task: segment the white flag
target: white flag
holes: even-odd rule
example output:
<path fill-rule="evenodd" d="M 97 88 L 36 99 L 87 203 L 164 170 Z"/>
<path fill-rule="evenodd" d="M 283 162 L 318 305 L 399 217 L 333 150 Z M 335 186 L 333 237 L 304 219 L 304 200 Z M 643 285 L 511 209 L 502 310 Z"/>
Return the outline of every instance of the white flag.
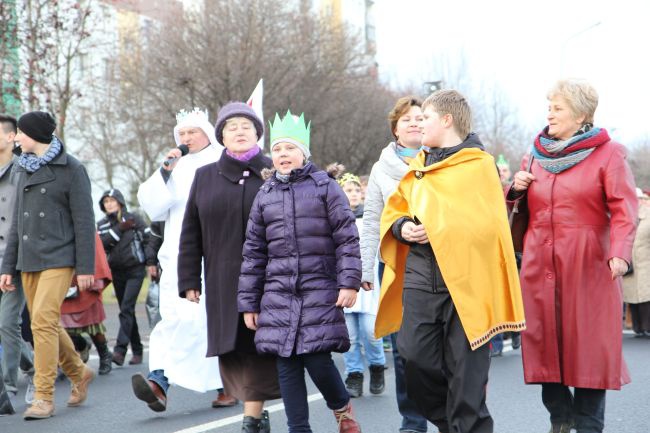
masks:
<path fill-rule="evenodd" d="M 263 79 L 260 80 L 251 95 L 247 102 L 247 104 L 251 107 L 262 122 L 264 126 L 263 105 Z M 264 147 L 264 135 L 259 137 L 258 144 L 261 149 L 265 148 Z"/>

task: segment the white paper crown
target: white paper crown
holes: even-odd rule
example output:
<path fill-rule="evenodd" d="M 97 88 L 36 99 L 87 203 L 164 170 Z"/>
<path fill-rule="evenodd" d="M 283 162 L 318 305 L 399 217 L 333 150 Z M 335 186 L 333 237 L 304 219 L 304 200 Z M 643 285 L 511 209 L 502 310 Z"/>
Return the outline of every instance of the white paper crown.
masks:
<path fill-rule="evenodd" d="M 179 124 L 190 116 L 193 120 L 208 121 L 209 123 L 208 116 L 208 112 L 206 108 L 206 110 L 202 110 L 197 107 L 193 107 L 195 108 L 189 112 L 184 109 L 180 110 L 176 115 L 177 124 Z"/>

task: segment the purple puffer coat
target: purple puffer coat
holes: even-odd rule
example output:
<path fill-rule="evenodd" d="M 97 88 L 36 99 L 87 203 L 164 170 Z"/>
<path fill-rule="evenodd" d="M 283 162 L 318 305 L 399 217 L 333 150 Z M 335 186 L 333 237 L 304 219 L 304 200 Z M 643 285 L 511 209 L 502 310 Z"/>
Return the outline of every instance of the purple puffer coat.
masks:
<path fill-rule="evenodd" d="M 335 351 L 346 352 L 350 345 L 343 309 L 335 306 L 340 288 L 360 288 L 361 268 L 358 230 L 347 198 L 337 183 L 323 171 L 308 163 L 304 168 L 293 171 L 289 183 L 283 183 L 274 177 L 267 180 L 258 193 L 252 207 L 247 228 L 238 292 L 238 307 L 240 312 L 260 312 L 255 340 L 258 352 L 288 357 L 294 353 L 300 354 Z"/>

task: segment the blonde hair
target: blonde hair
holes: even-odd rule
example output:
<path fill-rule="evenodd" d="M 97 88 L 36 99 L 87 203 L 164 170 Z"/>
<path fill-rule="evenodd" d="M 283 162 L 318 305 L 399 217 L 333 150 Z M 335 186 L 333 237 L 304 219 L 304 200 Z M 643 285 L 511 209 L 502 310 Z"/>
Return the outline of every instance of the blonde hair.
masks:
<path fill-rule="evenodd" d="M 397 125 L 399 118 L 406 114 L 413 106 L 421 107 L 422 101 L 418 98 L 414 96 L 406 96 L 397 100 L 394 106 L 391 110 L 388 115 L 388 119 L 392 134 L 397 138 L 395 134 L 395 129 Z"/>
<path fill-rule="evenodd" d="M 557 81 L 547 94 L 547 99 L 551 100 L 553 97 L 560 96 L 567 102 L 575 118 L 585 115 L 584 123 L 593 123 L 596 109 L 598 105 L 599 96 L 595 88 L 586 81 L 582 79 L 571 78 Z"/>
<path fill-rule="evenodd" d="M 462 140 L 471 132 L 472 116 L 471 109 L 465 97 L 458 91 L 450 89 L 443 89 L 435 92 L 425 99 L 422 105 L 423 112 L 429 106 L 437 113 L 441 116 L 451 114 L 453 121 L 453 126 L 455 131 Z"/>

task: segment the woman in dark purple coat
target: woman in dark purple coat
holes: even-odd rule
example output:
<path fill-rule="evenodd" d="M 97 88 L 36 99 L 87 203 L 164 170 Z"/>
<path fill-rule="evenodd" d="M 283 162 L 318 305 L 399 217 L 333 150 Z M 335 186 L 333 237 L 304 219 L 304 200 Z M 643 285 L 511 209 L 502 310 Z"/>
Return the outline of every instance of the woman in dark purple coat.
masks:
<path fill-rule="evenodd" d="M 361 432 L 353 416 L 349 395 L 331 356 L 331 352 L 346 352 L 350 344 L 342 307 L 351 307 L 355 302 L 361 278 L 361 267 L 358 231 L 347 198 L 335 180 L 309 162 L 309 129 L 302 116 L 298 119 L 288 113 L 282 121 L 277 115 L 271 129 L 271 149 L 275 173 L 263 186 L 252 207 L 243 252 L 244 260 L 239 281 L 238 304 L 248 327 L 256 331 L 255 342 L 259 353 L 277 355 L 277 367 L 290 433 L 311 433 L 304 373 L 305 368 L 337 418 L 339 432 L 352 433 Z"/>
<path fill-rule="evenodd" d="M 253 341 L 254 333 L 246 327 L 237 307 L 237 290 L 246 225 L 254 198 L 263 182 L 261 174 L 262 170 L 271 166 L 271 160 L 263 155 L 257 142 L 264 132 L 262 122 L 248 105 L 240 102 L 231 102 L 220 110 L 216 125 L 216 137 L 226 148 L 218 162 L 197 169 L 187 204 L 181 233 L 178 263 L 178 280 L 180 296 L 198 302 L 201 288 L 202 266 L 204 262 L 208 336 L 208 356 L 219 356 L 220 371 L 226 393 L 244 401 L 244 417 L 242 431 L 249 433 L 270 432 L 267 413 L 263 409 L 264 401 L 280 397 L 274 356 L 258 355 Z"/>

